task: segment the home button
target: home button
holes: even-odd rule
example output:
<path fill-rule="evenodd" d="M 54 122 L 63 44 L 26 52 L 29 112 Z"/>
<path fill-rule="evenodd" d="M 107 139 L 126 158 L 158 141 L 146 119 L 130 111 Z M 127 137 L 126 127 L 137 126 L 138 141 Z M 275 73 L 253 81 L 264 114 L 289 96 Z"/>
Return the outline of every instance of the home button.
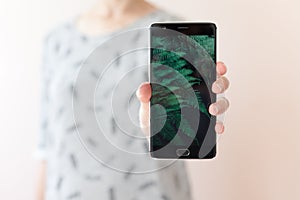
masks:
<path fill-rule="evenodd" d="M 187 149 L 177 149 L 176 152 L 177 156 L 189 156 L 190 155 L 190 151 Z"/>

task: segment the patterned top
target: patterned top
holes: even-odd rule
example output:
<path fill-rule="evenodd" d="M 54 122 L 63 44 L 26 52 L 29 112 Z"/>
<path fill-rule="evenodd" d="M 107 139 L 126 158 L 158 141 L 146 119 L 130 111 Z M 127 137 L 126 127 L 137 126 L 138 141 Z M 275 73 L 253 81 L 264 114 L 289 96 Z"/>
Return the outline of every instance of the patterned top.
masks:
<path fill-rule="evenodd" d="M 87 36 L 77 30 L 74 21 L 61 25 L 49 34 L 45 41 L 42 71 L 42 91 L 41 128 L 38 149 L 38 155 L 47 162 L 46 200 L 76 199 L 91 200 L 172 200 L 191 199 L 188 180 L 183 161 L 156 160 L 151 158 L 148 152 L 148 144 L 138 125 L 138 101 L 134 94 L 136 89 L 140 83 L 147 80 L 147 52 L 144 48 L 147 42 L 147 34 L 137 28 L 148 27 L 152 22 L 177 20 L 178 18 L 161 10 L 157 10 L 141 18 L 125 28 L 108 35 L 100 35 L 96 37 Z"/>

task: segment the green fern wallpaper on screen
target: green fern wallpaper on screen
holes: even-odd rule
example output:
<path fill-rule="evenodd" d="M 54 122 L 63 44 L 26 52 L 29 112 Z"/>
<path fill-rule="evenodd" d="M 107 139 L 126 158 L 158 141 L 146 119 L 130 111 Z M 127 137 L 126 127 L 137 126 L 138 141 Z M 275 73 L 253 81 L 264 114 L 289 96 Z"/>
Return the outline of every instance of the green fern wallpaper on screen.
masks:
<path fill-rule="evenodd" d="M 186 37 L 178 35 L 173 37 L 159 36 L 153 36 L 151 39 L 151 84 L 152 88 L 151 107 L 151 139 L 154 146 L 161 147 L 170 143 L 179 146 L 186 146 L 186 140 L 192 141 L 193 145 L 201 146 L 203 135 L 197 134 L 200 131 L 191 125 L 191 116 L 197 113 L 202 116 L 198 127 L 202 127 L 202 131 L 206 131 L 211 117 L 208 111 L 208 107 L 210 103 L 209 90 L 202 76 L 200 75 L 212 76 L 211 69 L 212 66 L 204 66 L 207 62 L 204 60 L 215 58 L 215 51 L 214 47 L 215 39 L 213 36 L 203 35 L 194 35 L 188 36 L 205 50 L 206 54 L 201 54 L 201 60 L 199 57 L 199 52 L 196 52 L 194 46 L 186 42 Z M 187 61 L 192 59 L 198 67 L 202 67 L 202 73 L 200 74 L 191 63 Z M 186 92 L 191 88 L 195 96 L 190 95 Z M 186 110 L 187 115 L 182 114 L 182 109 Z"/>

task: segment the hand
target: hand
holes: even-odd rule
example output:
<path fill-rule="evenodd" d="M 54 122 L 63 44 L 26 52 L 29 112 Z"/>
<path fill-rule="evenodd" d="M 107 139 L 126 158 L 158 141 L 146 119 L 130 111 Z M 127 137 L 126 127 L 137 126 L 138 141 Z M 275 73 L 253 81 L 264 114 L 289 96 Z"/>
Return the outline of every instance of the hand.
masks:
<path fill-rule="evenodd" d="M 150 112 L 149 114 L 150 107 L 149 100 L 150 102 L 151 92 L 151 88 L 150 83 L 146 82 L 143 82 L 139 87 L 136 93 L 137 96 L 140 102 L 140 109 L 139 113 L 140 125 L 146 135 L 149 135 L 149 122 Z M 229 85 L 229 80 L 224 76 L 226 73 L 227 69 L 224 63 L 222 62 L 218 62 L 216 66 L 217 76 L 217 80 L 213 83 L 212 87 L 212 91 L 217 94 L 220 94 L 224 92 L 228 89 Z M 222 97 L 218 101 L 214 103 L 209 106 L 209 110 L 210 114 L 217 116 L 223 113 L 227 110 L 229 106 L 229 102 L 226 98 Z M 218 134 L 220 134 L 224 132 L 224 126 L 222 122 L 218 121 L 216 123 L 215 129 Z"/>

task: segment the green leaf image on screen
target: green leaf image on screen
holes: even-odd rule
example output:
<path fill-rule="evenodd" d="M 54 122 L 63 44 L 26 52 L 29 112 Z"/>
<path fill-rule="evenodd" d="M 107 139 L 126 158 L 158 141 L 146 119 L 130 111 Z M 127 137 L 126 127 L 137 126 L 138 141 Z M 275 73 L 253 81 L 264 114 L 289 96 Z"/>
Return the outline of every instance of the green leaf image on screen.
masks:
<path fill-rule="evenodd" d="M 195 60 L 199 55 L 194 51 L 195 47 L 186 42 L 186 38 L 179 36 L 173 37 L 155 36 L 151 38 L 151 66 L 152 70 L 151 79 L 152 92 L 151 103 L 151 130 L 157 131 L 157 127 L 161 127 L 157 134 L 152 134 L 152 141 L 154 146 L 163 146 L 171 142 L 173 145 L 185 145 L 186 137 L 197 146 L 201 145 L 199 140 L 196 136 L 198 131 L 190 125 L 190 119 L 181 112 L 182 109 L 185 109 L 192 113 L 197 111 L 209 121 L 211 117 L 208 111 L 209 102 L 207 98 L 203 99 L 203 94 L 197 88 L 200 87 L 206 87 L 206 96 L 209 91 L 202 77 L 192 64 L 182 57 L 188 57 L 204 69 L 203 72 L 211 81 L 211 65 L 206 66 L 205 60 L 210 60 L 215 57 L 214 37 L 203 35 L 194 35 L 189 37 L 202 47 L 206 52 L 199 61 Z M 197 100 L 195 100 L 187 92 L 191 87 Z M 166 110 L 162 113 L 162 107 Z M 161 105 L 159 107 L 153 105 Z"/>

